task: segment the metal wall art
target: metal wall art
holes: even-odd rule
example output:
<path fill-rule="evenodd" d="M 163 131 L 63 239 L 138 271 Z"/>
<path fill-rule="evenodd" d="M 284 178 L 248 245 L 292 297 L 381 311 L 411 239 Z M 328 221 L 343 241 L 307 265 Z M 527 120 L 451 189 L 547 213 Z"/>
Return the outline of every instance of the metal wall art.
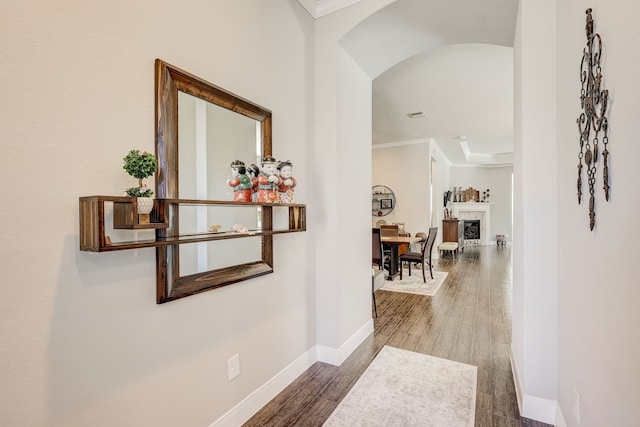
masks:
<path fill-rule="evenodd" d="M 608 90 L 602 90 L 602 72 L 601 68 L 602 50 L 602 40 L 600 35 L 594 32 L 594 23 L 590 7 L 586 12 L 586 36 L 587 42 L 584 49 L 580 68 L 581 88 L 581 94 L 580 99 L 582 111 L 577 120 L 580 135 L 579 140 L 580 150 L 579 154 L 577 186 L 578 204 L 582 202 L 582 170 L 586 165 L 586 172 L 589 191 L 589 207 L 590 229 L 593 230 L 595 223 L 595 189 L 597 166 L 599 159 L 599 148 L 600 136 L 604 148 L 602 152 L 602 175 L 606 200 L 609 201 L 608 162 L 608 122 L 607 118 Z"/>

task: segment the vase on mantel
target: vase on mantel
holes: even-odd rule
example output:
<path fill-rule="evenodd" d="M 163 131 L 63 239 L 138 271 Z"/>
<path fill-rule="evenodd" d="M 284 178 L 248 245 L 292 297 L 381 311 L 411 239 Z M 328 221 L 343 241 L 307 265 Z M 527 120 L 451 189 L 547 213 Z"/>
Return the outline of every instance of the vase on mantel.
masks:
<path fill-rule="evenodd" d="M 137 197 L 137 201 L 138 221 L 139 224 L 150 224 L 150 214 L 153 208 L 154 204 L 154 199 L 151 197 Z"/>

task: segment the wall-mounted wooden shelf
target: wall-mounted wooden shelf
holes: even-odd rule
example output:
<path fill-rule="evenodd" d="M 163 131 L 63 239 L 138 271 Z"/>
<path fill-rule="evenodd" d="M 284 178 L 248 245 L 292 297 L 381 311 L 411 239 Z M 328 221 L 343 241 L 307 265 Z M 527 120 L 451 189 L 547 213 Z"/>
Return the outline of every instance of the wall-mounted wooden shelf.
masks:
<path fill-rule="evenodd" d="M 154 207 L 151 213 L 151 224 L 138 224 L 137 203 L 135 198 L 123 196 L 88 196 L 79 198 L 80 232 L 80 251 L 101 252 L 163 246 L 190 243 L 271 235 L 306 231 L 306 206 L 302 204 L 283 204 L 183 199 L 154 199 Z M 173 236 L 166 232 L 169 225 L 168 219 L 180 205 L 211 205 L 235 207 L 261 207 L 263 211 L 263 228 L 252 230 L 247 233 L 225 232 L 188 234 Z M 143 230 L 156 229 L 156 239 L 120 242 L 112 242 L 105 234 L 105 202 L 113 202 L 113 229 Z M 274 230 L 272 226 L 273 210 L 273 208 L 288 208 L 289 218 L 288 228 Z"/>

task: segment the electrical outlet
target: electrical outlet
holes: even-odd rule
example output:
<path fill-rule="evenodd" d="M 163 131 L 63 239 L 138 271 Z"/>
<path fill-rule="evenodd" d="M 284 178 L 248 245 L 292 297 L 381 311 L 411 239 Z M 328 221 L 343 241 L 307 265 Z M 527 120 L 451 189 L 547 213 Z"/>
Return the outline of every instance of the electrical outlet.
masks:
<path fill-rule="evenodd" d="M 227 360 L 228 378 L 228 382 L 232 381 L 235 377 L 239 376 L 240 372 L 240 365 L 239 354 L 235 354 Z"/>
<path fill-rule="evenodd" d="M 580 397 L 578 392 L 576 388 L 574 386 L 573 389 L 574 396 L 573 409 L 573 413 L 576 420 L 579 425 L 580 423 Z"/>

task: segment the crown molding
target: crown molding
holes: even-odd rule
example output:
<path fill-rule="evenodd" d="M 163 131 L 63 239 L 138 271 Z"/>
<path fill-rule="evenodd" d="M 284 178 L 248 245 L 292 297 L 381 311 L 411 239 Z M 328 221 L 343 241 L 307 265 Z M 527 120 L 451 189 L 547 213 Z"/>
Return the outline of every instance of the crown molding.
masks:
<path fill-rule="evenodd" d="M 372 150 L 390 148 L 410 145 L 427 144 L 434 141 L 432 138 L 424 138 L 426 139 L 407 140 L 388 143 L 378 144 L 372 145 Z"/>
<path fill-rule="evenodd" d="M 466 141 L 460 141 L 459 143 L 467 162 L 472 163 L 489 164 L 502 165 L 509 164 L 513 164 L 513 152 L 501 153 L 474 153 L 470 150 Z"/>
<path fill-rule="evenodd" d="M 316 19 L 351 5 L 359 2 L 362 0 L 297 0 L 308 12 L 314 19 Z"/>

